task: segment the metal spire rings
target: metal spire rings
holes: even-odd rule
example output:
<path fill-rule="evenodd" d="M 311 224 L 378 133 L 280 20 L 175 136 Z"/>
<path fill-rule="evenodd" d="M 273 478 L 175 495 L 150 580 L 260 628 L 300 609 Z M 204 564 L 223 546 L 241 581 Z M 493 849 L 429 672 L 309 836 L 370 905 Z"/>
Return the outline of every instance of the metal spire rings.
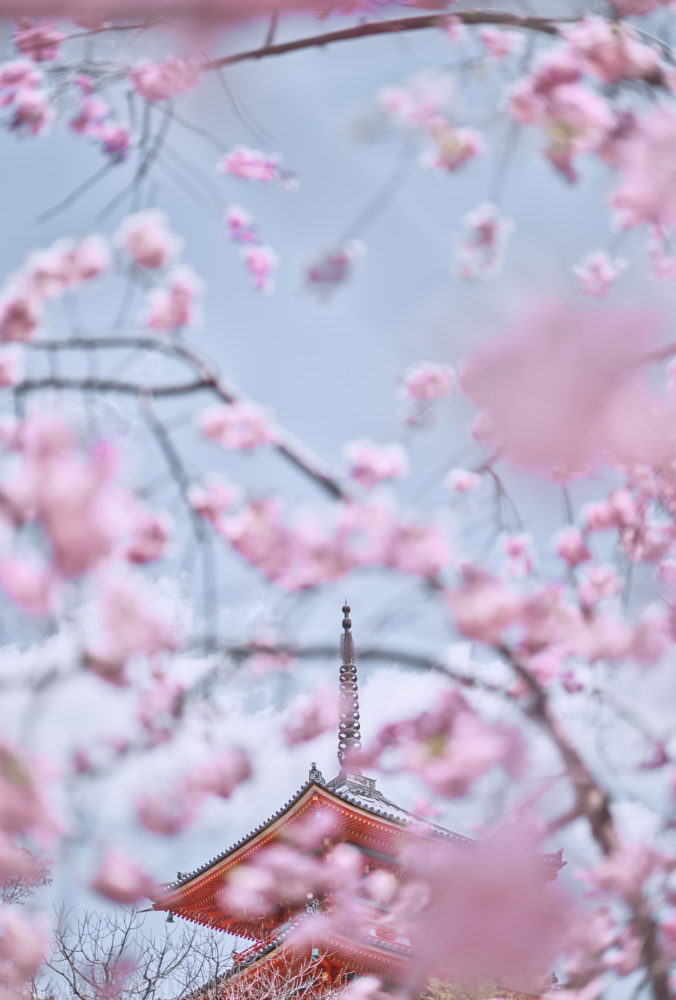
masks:
<path fill-rule="evenodd" d="M 346 765 L 350 770 L 360 773 L 358 768 L 350 761 L 350 754 L 361 749 L 357 670 L 355 662 L 354 646 L 351 632 L 350 607 L 347 603 L 343 606 L 343 630 L 340 643 L 341 662 L 340 671 L 340 686 L 338 758 L 342 771 Z"/>

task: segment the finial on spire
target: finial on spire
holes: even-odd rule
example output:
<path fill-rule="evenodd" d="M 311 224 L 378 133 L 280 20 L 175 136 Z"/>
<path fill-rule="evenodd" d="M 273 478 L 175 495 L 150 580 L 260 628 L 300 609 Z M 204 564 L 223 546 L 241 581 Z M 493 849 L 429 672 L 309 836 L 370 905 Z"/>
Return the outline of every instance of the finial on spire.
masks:
<path fill-rule="evenodd" d="M 361 749 L 357 671 L 355 661 L 354 646 L 351 631 L 350 607 L 346 600 L 342 609 L 343 615 L 340 649 L 341 655 L 340 676 L 340 712 L 338 750 L 338 759 L 342 769 L 351 752 Z M 349 769 L 358 771 L 353 764 Z"/>

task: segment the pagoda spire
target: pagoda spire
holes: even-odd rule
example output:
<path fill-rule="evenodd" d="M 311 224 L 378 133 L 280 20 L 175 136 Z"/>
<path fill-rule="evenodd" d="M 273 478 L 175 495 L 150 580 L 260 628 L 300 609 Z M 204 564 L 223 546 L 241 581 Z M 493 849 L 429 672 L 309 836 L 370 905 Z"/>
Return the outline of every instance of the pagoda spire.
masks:
<path fill-rule="evenodd" d="M 338 759 L 342 773 L 347 770 L 355 773 L 362 773 L 350 760 L 350 756 L 361 748 L 357 670 L 355 662 L 354 645 L 351 630 L 350 607 L 346 602 L 342 609 L 343 616 L 342 626 L 343 630 L 340 641 L 340 652 L 341 656 L 338 746 Z"/>

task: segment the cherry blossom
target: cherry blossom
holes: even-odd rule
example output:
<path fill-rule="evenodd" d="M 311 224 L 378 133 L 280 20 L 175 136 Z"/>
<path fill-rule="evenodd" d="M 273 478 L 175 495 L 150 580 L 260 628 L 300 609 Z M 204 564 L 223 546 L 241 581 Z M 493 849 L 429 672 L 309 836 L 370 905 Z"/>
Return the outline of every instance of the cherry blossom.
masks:
<path fill-rule="evenodd" d="M 116 239 L 137 266 L 152 270 L 162 268 L 176 256 L 182 247 L 182 242 L 169 228 L 165 214 L 159 210 L 150 209 L 127 217 L 116 233 Z"/>
<path fill-rule="evenodd" d="M 448 395 L 455 384 L 455 374 L 452 366 L 431 362 L 421 361 L 406 371 L 402 377 L 402 390 L 406 396 L 414 400 L 429 401 Z"/>
<path fill-rule="evenodd" d="M 156 331 L 163 332 L 181 329 L 194 324 L 196 319 L 195 300 L 202 290 L 204 284 L 188 266 L 177 266 L 167 275 L 167 283 L 165 287 L 153 289 L 149 296 L 149 305 L 146 323 Z"/>
<path fill-rule="evenodd" d="M 116 850 L 108 849 L 103 858 L 91 885 L 94 890 L 109 899 L 122 904 L 132 904 L 137 903 L 151 895 L 154 889 L 154 883 L 138 864 Z"/>
<path fill-rule="evenodd" d="M 499 271 L 506 242 L 513 228 L 513 221 L 501 216 L 497 206 L 486 202 L 464 217 L 463 223 L 469 232 L 460 244 L 456 256 L 456 267 L 460 276 L 469 279 L 485 278 L 493 275 Z"/>
<path fill-rule="evenodd" d="M 146 656 L 153 658 L 164 652 L 173 652 L 178 648 L 179 638 L 176 623 L 170 619 L 165 609 L 158 609 L 156 600 L 152 600 L 152 592 L 137 578 L 119 571 L 106 571 L 98 581 L 96 630 L 86 651 L 86 660 L 88 668 L 110 684 L 121 685 L 127 682 L 125 671 L 128 663 L 133 657 Z"/>
<path fill-rule="evenodd" d="M 344 454 L 349 466 L 349 474 L 364 487 L 371 488 L 384 480 L 401 478 L 407 475 L 409 471 L 408 457 L 403 447 L 399 444 L 380 445 L 367 440 L 360 440 L 347 443 L 344 447 Z"/>
<path fill-rule="evenodd" d="M 252 774 L 252 766 L 249 758 L 245 751 L 238 747 L 231 747 L 210 757 L 206 763 L 187 773 L 183 780 L 183 784 L 189 789 L 191 794 L 204 795 L 213 795 L 223 799 L 229 798 L 239 786 L 243 782 L 249 779 Z"/>
<path fill-rule="evenodd" d="M 18 381 L 22 374 L 23 368 L 23 358 L 17 351 L 10 348 L 6 348 L 0 351 L 0 387 L 13 385 Z"/>
<path fill-rule="evenodd" d="M 13 1000 L 17 997 L 25 995 L 26 990 L 45 958 L 49 947 L 48 940 L 43 931 L 31 921 L 24 918 L 14 910 L 4 907 L 0 927 L 0 997 L 4 1000 Z"/>
<path fill-rule="evenodd" d="M 13 33 L 13 40 L 18 50 L 32 59 L 36 62 L 43 62 L 52 61 L 58 57 L 59 47 L 65 36 L 52 25 L 46 22 L 32 24 L 25 22 Z"/>
<path fill-rule="evenodd" d="M 617 278 L 627 265 L 625 259 L 612 257 L 602 250 L 590 252 L 581 262 L 572 269 L 574 273 L 580 282 L 580 289 L 585 294 L 602 298 L 607 296 Z"/>
<path fill-rule="evenodd" d="M 129 78 L 135 91 L 148 101 L 166 100 L 192 89 L 199 84 L 202 73 L 200 63 L 194 60 L 178 58 L 172 54 L 163 63 L 154 64 L 147 60 L 142 61 L 131 70 Z"/>
<path fill-rule="evenodd" d="M 138 518 L 133 527 L 132 538 L 125 547 L 124 552 L 125 556 L 131 563 L 142 564 L 153 561 L 164 556 L 170 537 L 170 523 L 166 514 L 143 513 Z"/>
<path fill-rule="evenodd" d="M 673 171 L 673 152 L 676 147 L 676 115 L 665 107 L 660 107 L 642 118 L 638 127 L 624 142 L 619 157 L 619 164 L 623 179 L 621 185 L 612 193 L 611 202 L 616 211 L 619 224 L 624 228 L 646 223 L 669 226 L 676 223 L 676 200 L 674 196 Z"/>
<path fill-rule="evenodd" d="M 480 135 L 476 130 L 469 128 L 457 128 L 443 118 L 433 118 L 427 124 L 428 135 L 433 144 L 433 148 L 424 154 L 420 163 L 425 167 L 452 172 L 483 152 L 483 143 Z"/>
<path fill-rule="evenodd" d="M 248 450 L 274 441 L 274 429 L 265 414 L 251 403 L 243 402 L 213 407 L 201 415 L 200 426 L 203 434 L 223 447 Z"/>
<path fill-rule="evenodd" d="M 218 527 L 221 515 L 232 506 L 233 502 L 239 498 L 239 489 L 225 480 L 210 476 L 204 483 L 191 485 L 188 492 L 188 498 L 197 513 L 201 516 L 209 519 L 215 527 Z"/>
<path fill-rule="evenodd" d="M 285 739 L 288 745 L 293 746 L 300 743 L 312 740 L 328 730 L 336 728 L 338 723 L 338 707 L 336 698 L 334 693 L 322 687 L 310 698 L 306 698 L 291 707 L 283 730 Z"/>
<path fill-rule="evenodd" d="M 265 294 L 270 294 L 275 288 L 274 274 L 279 262 L 278 254 L 269 246 L 250 244 L 242 247 L 240 252 L 249 273 L 254 288 Z"/>
<path fill-rule="evenodd" d="M 569 44 L 570 49 L 583 71 L 597 77 L 608 84 L 623 78 L 648 78 L 657 71 L 659 64 L 659 55 L 656 49 L 640 41 L 638 35 L 626 25 L 609 22 L 599 17 L 589 17 L 574 25 L 563 29 L 562 34 Z"/>
<path fill-rule="evenodd" d="M 323 299 L 327 299 L 339 286 L 349 280 L 355 263 L 366 252 L 363 243 L 358 240 L 350 240 L 345 243 L 328 250 L 307 268 L 305 275 L 305 282 L 307 287 Z"/>
<path fill-rule="evenodd" d="M 36 136 L 42 134 L 54 120 L 54 111 L 49 102 L 48 94 L 42 90 L 34 89 L 21 89 L 16 94 L 13 101 L 13 115 L 10 122 L 10 128 L 21 133 Z"/>
<path fill-rule="evenodd" d="M 591 558 L 591 554 L 583 537 L 579 530 L 573 526 L 563 528 L 559 531 L 554 539 L 557 553 L 569 566 L 573 568 Z"/>
<path fill-rule="evenodd" d="M 0 557 L 0 587 L 11 600 L 27 613 L 44 616 L 56 610 L 57 585 L 53 573 L 47 568 L 35 562 L 8 557 Z"/>
<path fill-rule="evenodd" d="M 578 62 L 573 56 L 565 53 L 555 53 L 547 56 L 536 70 L 513 90 L 510 102 L 510 110 L 517 123 L 541 127 L 551 141 L 545 153 L 555 167 L 571 182 L 578 177 L 572 162 L 577 155 L 599 149 L 612 130 L 613 115 L 606 101 L 598 94 L 578 82 L 581 72 Z"/>
<path fill-rule="evenodd" d="M 231 205 L 227 210 L 225 220 L 228 231 L 229 239 L 237 243 L 258 243 L 256 227 L 252 216 L 244 209 L 237 205 Z"/>
<path fill-rule="evenodd" d="M 280 179 L 281 173 L 281 156 L 277 154 L 268 154 L 243 146 L 237 146 L 223 158 L 219 165 L 219 170 L 245 180 L 268 182 Z"/>
<path fill-rule="evenodd" d="M 518 55 L 523 51 L 524 43 L 523 36 L 516 32 L 503 30 L 487 26 L 481 29 L 479 36 L 483 44 L 491 55 L 498 60 L 503 59 L 510 55 Z"/>
<path fill-rule="evenodd" d="M 481 484 L 481 476 L 478 474 L 469 470 L 461 469 L 454 469 L 444 478 L 444 486 L 451 491 L 461 494 L 467 493 L 476 489 Z"/>
<path fill-rule="evenodd" d="M 399 723 L 389 723 L 379 733 L 374 744 L 366 748 L 365 759 L 372 761 L 385 755 L 385 760 L 391 759 L 394 752 L 401 768 L 419 776 L 435 793 L 450 797 L 464 796 L 473 782 L 497 765 L 503 765 L 516 775 L 520 772 L 524 764 L 522 743 L 517 732 L 504 727 L 486 725 L 470 708 L 466 701 L 459 695 L 449 693 L 440 696 L 435 710 L 426 712 L 415 718 Z"/>

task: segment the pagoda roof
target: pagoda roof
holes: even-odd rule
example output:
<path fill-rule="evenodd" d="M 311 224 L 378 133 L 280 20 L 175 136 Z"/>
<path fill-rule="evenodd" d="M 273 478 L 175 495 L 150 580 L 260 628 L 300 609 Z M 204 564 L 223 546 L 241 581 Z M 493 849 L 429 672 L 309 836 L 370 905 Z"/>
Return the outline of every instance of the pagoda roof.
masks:
<path fill-rule="evenodd" d="M 431 835 L 471 844 L 472 840 L 421 817 L 391 801 L 377 787 L 374 779 L 355 773 L 345 773 L 327 782 L 313 764 L 308 779 L 290 799 L 264 821 L 223 851 L 191 871 L 178 873 L 177 879 L 164 885 L 165 894 L 181 888 L 225 861 L 287 815 L 293 813 L 296 807 L 313 788 L 329 794 L 332 798 L 363 811 L 376 818 L 401 827 L 421 827 Z"/>

